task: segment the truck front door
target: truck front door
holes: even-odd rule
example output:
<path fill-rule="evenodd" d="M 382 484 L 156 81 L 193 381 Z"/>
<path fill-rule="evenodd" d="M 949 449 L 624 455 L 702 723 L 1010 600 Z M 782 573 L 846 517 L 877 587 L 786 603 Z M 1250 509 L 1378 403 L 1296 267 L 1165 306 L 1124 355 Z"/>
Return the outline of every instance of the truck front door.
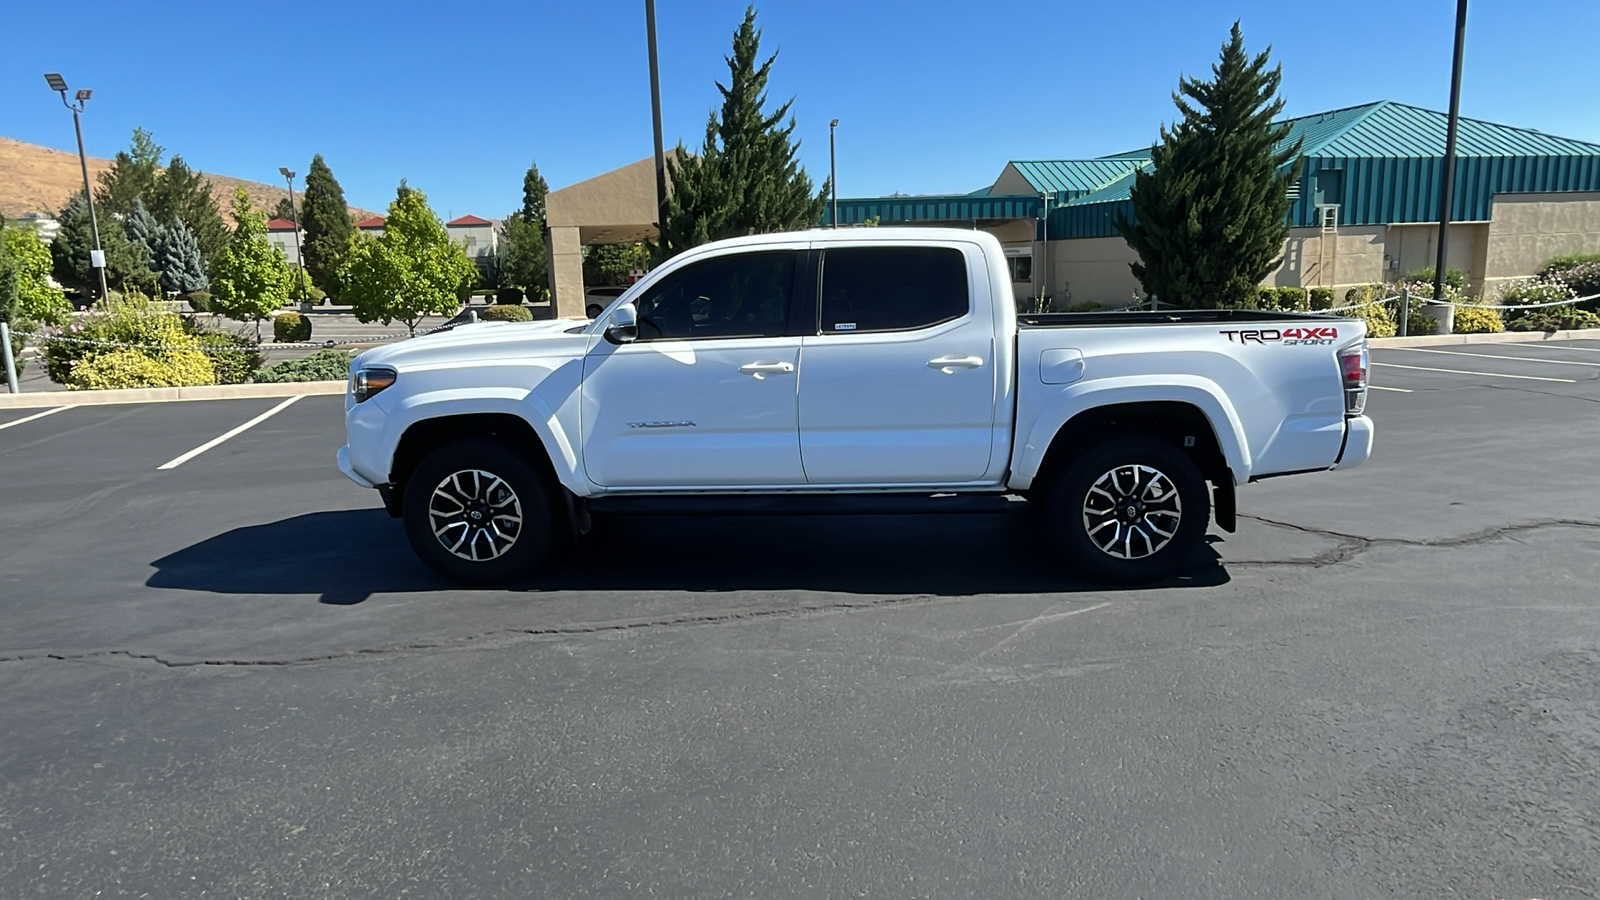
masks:
<path fill-rule="evenodd" d="M 586 356 L 582 389 L 582 454 L 589 479 L 605 487 L 804 486 L 798 438 L 797 387 L 800 342 L 790 321 L 797 275 L 805 270 L 803 244 L 792 248 L 732 253 L 697 261 L 666 274 L 637 299 L 638 340 L 619 345 L 598 338 Z"/>

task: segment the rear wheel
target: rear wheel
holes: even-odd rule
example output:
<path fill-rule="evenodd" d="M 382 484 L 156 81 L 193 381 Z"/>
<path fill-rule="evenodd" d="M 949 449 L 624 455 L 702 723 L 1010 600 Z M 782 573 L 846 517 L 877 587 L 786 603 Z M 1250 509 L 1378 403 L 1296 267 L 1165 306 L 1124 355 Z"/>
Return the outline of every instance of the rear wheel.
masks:
<path fill-rule="evenodd" d="M 1075 569 L 1096 580 L 1127 584 L 1153 581 L 1175 574 L 1193 563 L 1210 518 L 1205 479 L 1193 461 L 1177 447 L 1147 436 L 1111 438 L 1083 452 L 1062 471 L 1051 489 L 1048 513 L 1058 544 L 1067 552 Z"/>
<path fill-rule="evenodd" d="M 506 445 L 489 439 L 464 439 L 438 448 L 423 460 L 411 474 L 405 488 L 404 524 L 408 540 L 421 559 L 438 573 L 455 581 L 472 584 L 500 583 L 527 575 L 545 556 L 549 547 L 553 519 L 549 491 L 537 472 Z"/>

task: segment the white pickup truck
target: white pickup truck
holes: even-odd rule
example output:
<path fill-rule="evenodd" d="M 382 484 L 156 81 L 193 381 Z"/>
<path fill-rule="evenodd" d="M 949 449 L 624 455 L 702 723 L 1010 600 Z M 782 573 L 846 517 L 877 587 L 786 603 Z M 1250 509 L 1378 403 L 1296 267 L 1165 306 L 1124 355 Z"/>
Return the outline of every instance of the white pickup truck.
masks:
<path fill-rule="evenodd" d="M 360 486 L 377 489 L 424 562 L 450 579 L 489 584 L 524 577 L 546 556 L 554 538 L 586 532 L 590 512 L 916 511 L 963 500 L 962 494 L 1019 495 L 1043 508 L 1064 561 L 1085 578 L 1117 582 L 1155 581 L 1192 564 L 1212 516 L 1223 531 L 1235 528 L 1235 487 L 1265 477 L 1357 466 L 1370 456 L 1374 427 L 1365 415 L 1368 364 L 1363 321 L 1252 311 L 1017 315 L 1003 249 L 990 234 L 957 230 L 882 228 L 759 235 L 706 244 L 671 259 L 611 303 L 595 320 L 472 324 L 364 352 L 353 362 L 346 406 L 348 444 L 337 453 L 340 469 Z"/>

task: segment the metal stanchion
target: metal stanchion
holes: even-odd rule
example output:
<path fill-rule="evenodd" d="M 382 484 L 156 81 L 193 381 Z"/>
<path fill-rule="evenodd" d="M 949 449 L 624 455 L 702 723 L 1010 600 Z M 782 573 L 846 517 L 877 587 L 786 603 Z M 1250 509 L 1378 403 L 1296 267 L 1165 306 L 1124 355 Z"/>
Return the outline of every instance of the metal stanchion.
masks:
<path fill-rule="evenodd" d="M 1398 336 L 1407 336 L 1409 320 L 1409 293 L 1407 284 L 1402 283 L 1400 290 L 1398 318 Z"/>
<path fill-rule="evenodd" d="M 3 358 L 6 379 L 9 393 L 14 394 L 20 393 L 20 389 L 13 354 L 8 323 L 0 320 L 0 358 Z"/>

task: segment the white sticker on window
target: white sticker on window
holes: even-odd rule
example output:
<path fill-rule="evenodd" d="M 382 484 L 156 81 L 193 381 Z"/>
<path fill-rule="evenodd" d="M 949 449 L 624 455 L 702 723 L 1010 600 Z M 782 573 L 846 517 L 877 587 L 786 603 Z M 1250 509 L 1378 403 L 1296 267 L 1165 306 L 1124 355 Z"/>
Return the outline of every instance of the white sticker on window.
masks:
<path fill-rule="evenodd" d="M 848 331 L 857 329 L 856 323 L 837 323 L 833 326 L 833 330 L 838 331 Z"/>

